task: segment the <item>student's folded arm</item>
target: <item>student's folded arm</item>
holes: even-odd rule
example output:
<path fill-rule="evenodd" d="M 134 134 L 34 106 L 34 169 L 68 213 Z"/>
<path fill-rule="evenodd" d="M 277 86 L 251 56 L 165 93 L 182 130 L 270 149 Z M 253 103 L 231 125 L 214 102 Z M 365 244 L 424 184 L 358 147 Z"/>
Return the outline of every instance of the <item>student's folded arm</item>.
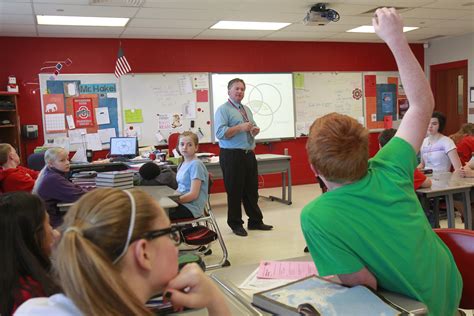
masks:
<path fill-rule="evenodd" d="M 377 281 L 374 275 L 365 267 L 363 268 L 357 272 L 349 274 L 338 274 L 337 276 L 343 285 L 350 286 L 363 285 L 371 288 L 375 290 L 377 290 Z"/>
<path fill-rule="evenodd" d="M 179 198 L 179 201 L 182 203 L 186 203 L 191 202 L 197 199 L 199 195 L 200 190 L 202 183 L 203 182 L 199 179 L 193 179 L 191 183 L 191 188 L 189 192 L 183 195 Z"/>

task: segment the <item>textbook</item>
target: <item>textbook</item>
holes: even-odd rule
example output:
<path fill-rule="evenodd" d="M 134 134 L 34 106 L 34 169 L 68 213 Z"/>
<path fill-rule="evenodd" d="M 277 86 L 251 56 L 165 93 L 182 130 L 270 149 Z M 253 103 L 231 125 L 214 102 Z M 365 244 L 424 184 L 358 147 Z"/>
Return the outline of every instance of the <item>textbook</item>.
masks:
<path fill-rule="evenodd" d="M 97 174 L 97 178 L 115 178 L 113 179 L 122 178 L 133 177 L 134 172 L 130 170 L 124 170 L 122 171 L 117 171 L 101 172 Z"/>
<path fill-rule="evenodd" d="M 306 278 L 281 286 L 254 294 L 252 303 L 256 306 L 277 315 L 322 315 L 326 316 L 345 315 L 357 316 L 376 315 L 407 315 L 407 313 L 380 297 L 367 287 L 363 286 L 347 287 L 321 278 L 316 276 L 311 276 Z"/>
<path fill-rule="evenodd" d="M 117 184 L 132 183 L 133 185 L 133 179 L 131 178 L 96 178 L 95 181 L 98 184 L 108 184 L 110 185 Z"/>

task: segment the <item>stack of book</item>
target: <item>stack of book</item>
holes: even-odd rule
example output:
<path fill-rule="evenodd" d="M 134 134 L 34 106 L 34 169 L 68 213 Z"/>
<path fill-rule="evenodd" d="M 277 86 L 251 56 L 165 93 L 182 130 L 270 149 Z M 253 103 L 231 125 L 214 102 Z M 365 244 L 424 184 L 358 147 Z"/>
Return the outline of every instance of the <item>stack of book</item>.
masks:
<path fill-rule="evenodd" d="M 74 173 L 71 177 L 71 182 L 79 186 L 85 190 L 88 191 L 96 187 L 96 179 L 97 173 L 94 171 L 86 171 L 82 172 Z"/>
<path fill-rule="evenodd" d="M 102 172 L 97 174 L 96 181 L 96 185 L 98 188 L 105 187 L 111 187 L 120 189 L 124 189 L 133 188 L 133 176 L 134 172 L 130 170 L 125 170 L 123 171 L 118 171 Z"/>

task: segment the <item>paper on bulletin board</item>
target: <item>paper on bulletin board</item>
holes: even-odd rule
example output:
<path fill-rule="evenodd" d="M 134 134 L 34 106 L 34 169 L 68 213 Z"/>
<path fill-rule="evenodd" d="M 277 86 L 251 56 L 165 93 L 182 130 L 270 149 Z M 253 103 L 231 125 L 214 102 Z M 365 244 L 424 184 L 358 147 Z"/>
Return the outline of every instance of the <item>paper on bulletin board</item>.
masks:
<path fill-rule="evenodd" d="M 191 119 L 195 119 L 196 117 L 196 103 L 191 101 L 189 101 L 184 104 L 183 105 L 183 118 Z"/>
<path fill-rule="evenodd" d="M 92 98 L 73 98 L 73 109 L 75 124 L 76 127 L 94 127 L 95 125 L 93 110 L 93 103 Z"/>
<path fill-rule="evenodd" d="M 203 89 L 197 90 L 196 91 L 196 102 L 208 102 L 209 100 L 208 93 L 209 95 L 208 90 Z"/>
<path fill-rule="evenodd" d="M 110 120 L 108 108 L 106 107 L 97 107 L 99 108 L 95 108 L 96 116 L 96 120 L 98 125 L 110 124 Z"/>
<path fill-rule="evenodd" d="M 302 73 L 295 73 L 294 76 L 294 88 L 297 89 L 304 89 L 304 74 Z"/>
<path fill-rule="evenodd" d="M 66 119 L 68 126 L 69 129 L 75 129 L 75 125 L 74 120 L 72 115 L 68 115 L 67 114 Z"/>
<path fill-rule="evenodd" d="M 165 129 L 171 129 L 172 127 L 173 119 L 173 115 L 169 113 L 162 113 L 158 115 L 158 127 L 160 130 Z"/>
<path fill-rule="evenodd" d="M 106 129 L 99 129 L 98 132 L 101 142 L 102 143 L 110 143 L 110 138 L 112 137 L 116 137 L 116 133 L 115 128 L 108 128 Z"/>
<path fill-rule="evenodd" d="M 52 114 L 65 113 L 64 96 L 63 94 L 44 94 L 43 96 L 44 112 L 46 114 Z"/>
<path fill-rule="evenodd" d="M 93 150 L 94 151 L 102 150 L 102 144 L 98 133 L 89 133 L 91 134 L 86 134 L 86 139 L 87 149 Z"/>
<path fill-rule="evenodd" d="M 127 124 L 124 131 L 126 137 L 137 137 L 139 140 L 141 137 L 141 128 L 139 125 L 135 124 Z"/>
<path fill-rule="evenodd" d="M 142 123 L 143 121 L 142 109 L 126 109 L 125 112 L 125 122 L 126 124 L 137 123 Z"/>
<path fill-rule="evenodd" d="M 86 129 L 76 129 L 72 130 L 69 130 L 68 132 L 69 140 L 71 144 L 81 144 L 85 138 L 83 139 L 82 135 L 86 135 L 87 133 Z"/>
<path fill-rule="evenodd" d="M 194 75 L 192 79 L 193 84 L 192 88 L 196 90 L 209 89 L 209 82 L 208 75 L 204 74 L 199 74 L 201 75 Z"/>
<path fill-rule="evenodd" d="M 189 94 L 192 93 L 193 89 L 191 78 L 188 76 L 184 75 L 178 79 L 179 90 L 181 95 Z"/>
<path fill-rule="evenodd" d="M 66 129 L 65 121 L 65 117 L 64 113 L 60 113 L 56 114 L 46 114 L 44 115 L 45 119 L 45 128 L 47 132 L 52 133 L 64 132 Z"/>

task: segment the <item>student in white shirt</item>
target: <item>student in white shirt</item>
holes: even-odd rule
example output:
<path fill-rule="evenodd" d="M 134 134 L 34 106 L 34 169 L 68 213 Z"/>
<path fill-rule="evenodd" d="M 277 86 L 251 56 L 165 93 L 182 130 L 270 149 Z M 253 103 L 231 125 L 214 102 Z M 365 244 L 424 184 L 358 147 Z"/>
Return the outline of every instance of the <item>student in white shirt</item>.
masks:
<path fill-rule="evenodd" d="M 452 139 L 442 134 L 446 123 L 446 117 L 440 112 L 434 111 L 428 129 L 428 136 L 423 141 L 421 148 L 421 162 L 418 168 L 423 169 L 431 169 L 435 172 L 449 172 L 452 165 L 455 171 L 461 168 L 461 162 L 458 155 L 455 144 Z"/>

